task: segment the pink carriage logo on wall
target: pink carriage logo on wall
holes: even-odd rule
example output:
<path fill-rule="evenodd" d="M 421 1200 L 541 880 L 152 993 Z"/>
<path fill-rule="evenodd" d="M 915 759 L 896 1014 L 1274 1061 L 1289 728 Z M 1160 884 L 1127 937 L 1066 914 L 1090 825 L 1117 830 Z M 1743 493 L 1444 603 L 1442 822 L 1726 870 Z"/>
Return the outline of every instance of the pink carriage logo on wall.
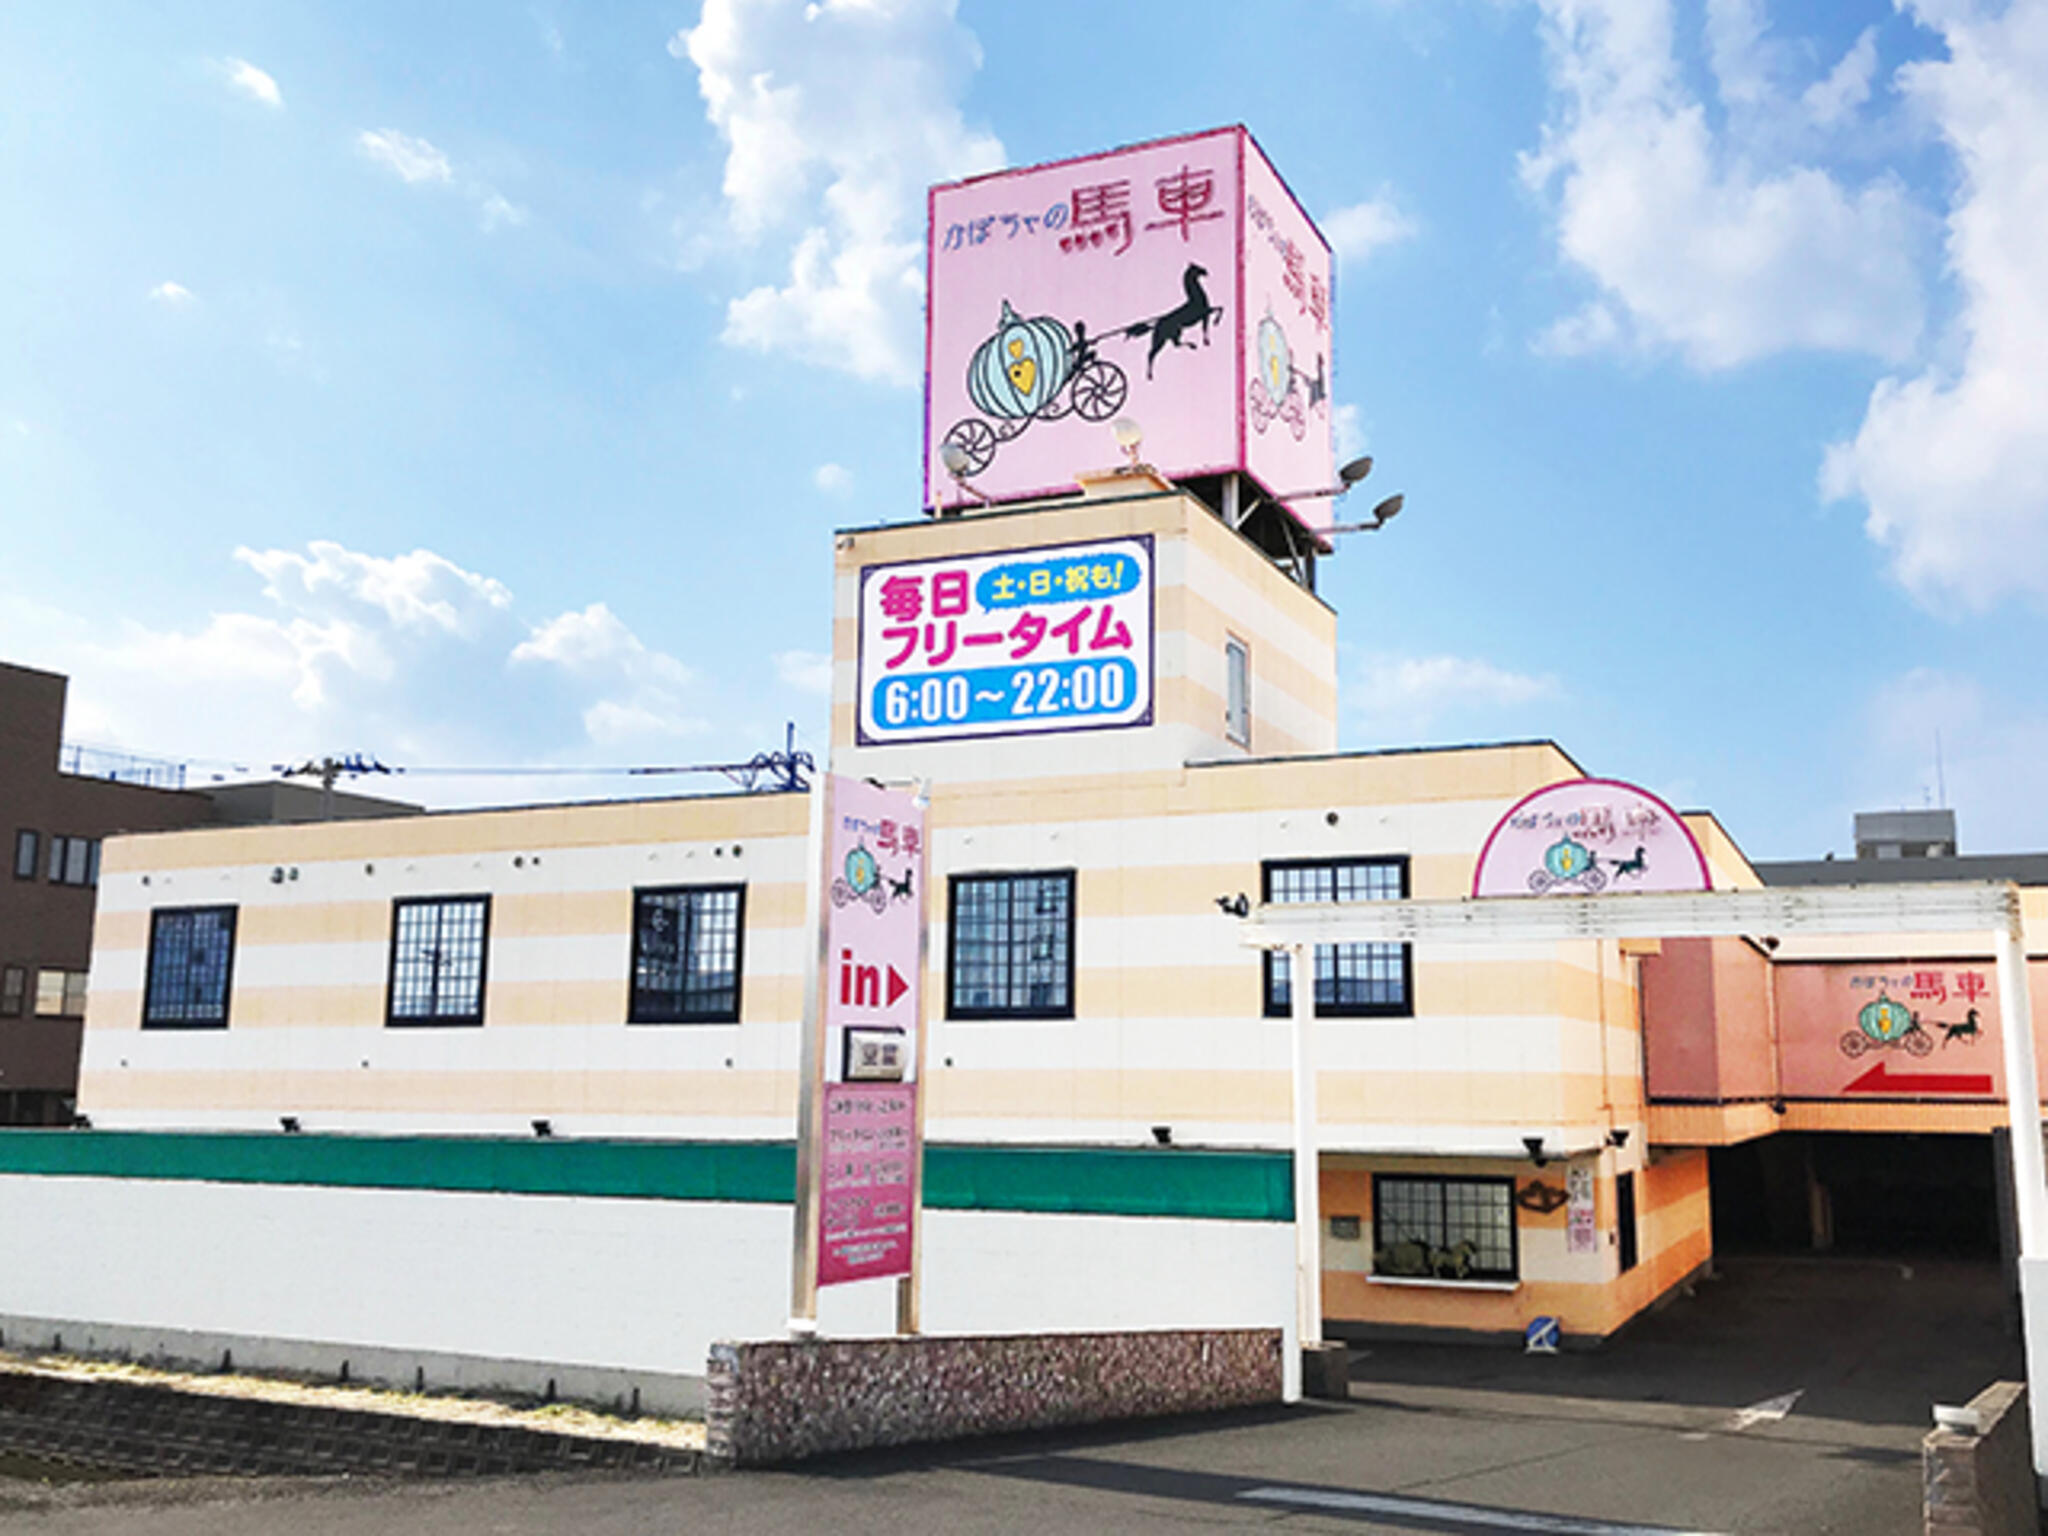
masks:
<path fill-rule="evenodd" d="M 1078 473 L 1116 461 L 1107 422 L 1128 413 L 1144 428 L 1144 458 L 1170 476 L 1245 470 L 1280 497 L 1321 487 L 1331 480 L 1330 385 L 1331 297 L 1329 248 L 1242 128 L 1230 128 L 934 188 L 930 196 L 926 504 L 957 495 L 940 454 L 949 447 L 976 491 L 998 500 L 1065 491 Z M 1297 516 L 1328 521 L 1327 502 L 1305 502 Z"/>
<path fill-rule="evenodd" d="M 1518 801 L 1496 824 L 1481 851 L 1472 888 L 1473 896 L 1590 895 L 1599 893 L 1705 891 L 1713 886 L 1705 857 L 1689 827 L 1671 807 L 1650 792 L 1620 781 L 1588 778 L 1548 786 Z"/>

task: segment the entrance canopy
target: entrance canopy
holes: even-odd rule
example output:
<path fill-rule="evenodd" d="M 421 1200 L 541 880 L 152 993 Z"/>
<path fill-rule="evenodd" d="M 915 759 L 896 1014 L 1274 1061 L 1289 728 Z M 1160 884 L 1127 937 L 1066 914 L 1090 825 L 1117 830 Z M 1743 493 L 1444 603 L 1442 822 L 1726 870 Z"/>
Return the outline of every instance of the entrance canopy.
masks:
<path fill-rule="evenodd" d="M 1314 946 L 1355 942 L 1468 943 L 1749 936 L 1764 941 L 1786 934 L 1843 935 L 1898 933 L 1988 935 L 1995 950 L 2007 1085 L 2037 1085 L 2020 892 L 2011 882 L 1957 882 L 1576 896 L 1545 895 L 1348 903 L 1260 904 L 1241 924 L 1241 940 L 1248 947 L 1293 953 L 1298 975 L 1312 974 L 1303 963 Z M 2048 1380 L 2048 1183 L 2038 1091 L 2008 1091 L 2029 1375 L 2037 1384 Z M 1305 1063 L 1309 987 L 1294 989 L 1297 1037 L 1297 1223 L 1301 1218 L 1307 1121 L 1312 1123 L 1313 1068 Z M 2034 1463 L 2037 1474 L 2048 1475 L 2048 1413 L 2034 1421 Z M 1319 1312 L 1304 1315 L 1303 1338 L 1321 1326 Z"/>

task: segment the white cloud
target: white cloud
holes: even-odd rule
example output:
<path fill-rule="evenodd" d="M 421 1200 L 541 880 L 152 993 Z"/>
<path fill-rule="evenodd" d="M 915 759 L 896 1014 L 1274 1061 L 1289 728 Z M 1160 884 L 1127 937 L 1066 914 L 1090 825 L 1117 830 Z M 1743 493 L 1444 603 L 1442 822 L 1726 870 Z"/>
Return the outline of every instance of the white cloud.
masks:
<path fill-rule="evenodd" d="M 451 185 L 476 206 L 481 229 L 486 233 L 526 225 L 530 211 L 507 198 L 490 184 L 459 173 L 446 155 L 429 141 L 390 128 L 360 133 L 356 143 L 367 157 L 393 171 L 408 185 Z"/>
<path fill-rule="evenodd" d="M 957 105 L 981 59 L 977 41 L 955 18 L 955 0 L 706 0 L 698 24 L 671 37 L 667 50 L 694 65 L 709 119 L 728 144 L 723 189 L 732 230 L 744 242 L 790 237 L 787 279 L 756 287 L 729 302 L 724 338 L 730 345 L 790 355 L 875 380 L 909 384 L 920 375 L 919 312 L 922 293 L 923 194 L 926 184 L 997 168 L 1005 156 L 997 138 L 968 128 Z"/>
<path fill-rule="evenodd" d="M 1808 116 L 1818 127 L 1831 128 L 1843 122 L 1869 100 L 1877 62 L 1876 28 L 1866 28 L 1850 50 L 1827 76 L 1809 86 L 1802 94 L 1801 101 Z"/>
<path fill-rule="evenodd" d="M 1960 180 L 1947 220 L 1946 251 L 1961 310 L 1937 364 L 1877 384 L 1855 437 L 1830 447 L 1821 478 L 1828 498 L 1860 497 L 1868 507 L 1867 532 L 1889 553 L 1894 576 L 1926 604 L 1982 609 L 2008 593 L 2048 600 L 2048 3 L 2018 0 L 1994 20 L 1964 5 L 1917 0 L 1911 14 L 1945 41 L 1949 56 L 1902 69 L 1898 85 L 1938 128 L 1956 160 Z"/>
<path fill-rule="evenodd" d="M 1774 148 L 1787 108 L 1779 82 L 1789 69 L 1787 50 L 1767 37 L 1757 0 L 1716 0 L 1708 9 L 1709 56 L 1729 131 L 1718 136 L 1674 63 L 1671 0 L 1540 0 L 1553 109 L 1538 150 L 1522 157 L 1525 184 L 1550 202 L 1561 257 L 1593 282 L 1598 295 L 1584 310 L 1547 332 L 1540 345 L 1560 353 L 1601 347 L 1675 350 L 1702 371 L 1728 368 L 1784 350 L 1805 348 L 1868 353 L 1894 361 L 1910 355 L 1921 331 L 1924 304 L 1915 259 L 1924 222 L 1896 180 L 1884 175 L 1855 188 Z M 1848 74 L 1815 99 L 1816 116 L 1846 108 L 1854 91 Z"/>
<path fill-rule="evenodd" d="M 830 655 L 802 650 L 790 650 L 775 653 L 773 657 L 778 677 L 782 683 L 803 692 L 829 696 L 832 689 L 832 659 Z"/>
<path fill-rule="evenodd" d="M 1413 238 L 1419 228 L 1388 196 L 1382 196 L 1335 210 L 1318 222 L 1340 258 L 1362 263 L 1378 250 Z"/>
<path fill-rule="evenodd" d="M 853 481 L 852 473 L 844 467 L 834 462 L 828 462 L 819 465 L 814 472 L 813 480 L 819 490 L 830 495 L 843 496 L 850 491 Z"/>
<path fill-rule="evenodd" d="M 302 549 L 237 550 L 234 559 L 262 581 L 262 600 L 155 627 L 94 613 L 68 613 L 31 600 L 0 606 L 0 654 L 72 675 L 70 736 L 137 751 L 231 760 L 260 772 L 287 760 L 359 748 L 395 765 L 429 766 L 575 762 L 630 743 L 678 738 L 707 728 L 690 707 L 697 679 L 679 660 L 645 644 L 601 601 L 530 628 L 516 616 L 505 584 L 429 550 L 384 557 L 320 540 Z M 438 800 L 505 797 L 508 781 L 378 780 L 367 788 Z M 589 794 L 589 780 L 546 780 L 546 793 Z M 543 781 L 516 781 L 525 795 Z"/>
<path fill-rule="evenodd" d="M 452 178 L 452 167 L 446 155 L 427 140 L 408 135 L 395 128 L 362 131 L 356 140 L 360 151 L 372 160 L 390 170 L 411 186 L 424 183 L 448 183 Z"/>
<path fill-rule="evenodd" d="M 281 92 L 274 78 L 264 70 L 246 60 L 232 57 L 222 62 L 230 86 L 254 100 L 274 109 L 281 109 L 283 105 Z"/>
<path fill-rule="evenodd" d="M 1377 651 L 1360 655 L 1347 668 L 1342 684 L 1345 707 L 1388 739 L 1425 736 L 1443 723 L 1452 722 L 1473 736 L 1504 736 L 1516 732 L 1521 706 L 1554 700 L 1562 693 L 1556 678 L 1512 671 L 1481 659 L 1445 654 L 1419 656 Z"/>
<path fill-rule="evenodd" d="M 236 549 L 232 557 L 264 578 L 264 596 L 287 608 L 314 608 L 327 613 L 361 605 L 378 609 L 394 629 L 438 629 L 455 635 L 479 634 L 483 615 L 510 609 L 511 592 L 495 579 L 468 571 L 432 551 L 422 549 L 390 558 L 354 552 L 333 541 L 316 540 L 308 544 L 307 551 Z"/>
<path fill-rule="evenodd" d="M 168 280 L 159 283 L 149 291 L 149 298 L 172 309 L 189 307 L 197 302 L 197 297 L 190 289 L 175 281 Z"/>
<path fill-rule="evenodd" d="M 684 696 L 696 681 L 691 671 L 673 656 L 649 648 L 601 601 L 579 611 L 566 612 L 538 627 L 510 653 L 513 666 L 547 666 L 602 688 L 605 694 L 585 709 L 582 719 L 589 739 L 598 745 L 615 746 L 640 738 L 677 737 L 705 732 L 710 726 L 687 709 Z"/>

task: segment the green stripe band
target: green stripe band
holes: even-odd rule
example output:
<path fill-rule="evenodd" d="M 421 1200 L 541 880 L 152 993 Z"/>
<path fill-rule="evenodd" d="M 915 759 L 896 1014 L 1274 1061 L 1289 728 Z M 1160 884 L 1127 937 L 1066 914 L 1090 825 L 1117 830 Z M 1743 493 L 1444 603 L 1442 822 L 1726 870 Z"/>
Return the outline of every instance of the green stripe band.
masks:
<path fill-rule="evenodd" d="M 0 1130 L 0 1175 L 33 1175 L 781 1204 L 793 1201 L 795 1152 L 791 1143 L 699 1142 L 298 1134 Z M 925 1205 L 931 1209 L 1064 1213 L 1290 1222 L 1293 1212 L 1290 1158 L 1285 1153 L 1132 1148 L 1066 1148 L 930 1145 L 925 1152 Z"/>

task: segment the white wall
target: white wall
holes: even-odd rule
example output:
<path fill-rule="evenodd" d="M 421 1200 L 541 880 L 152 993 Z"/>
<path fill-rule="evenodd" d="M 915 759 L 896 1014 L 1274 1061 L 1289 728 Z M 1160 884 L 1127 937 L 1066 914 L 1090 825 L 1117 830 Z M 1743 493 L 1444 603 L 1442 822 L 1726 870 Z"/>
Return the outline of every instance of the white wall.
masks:
<path fill-rule="evenodd" d="M 782 1337 L 788 1312 L 791 1208 L 769 1205 L 30 1176 L 0 1176 L 0 1225 L 9 1253 L 0 1270 L 0 1315 L 229 1337 L 242 1365 L 305 1366 L 304 1349 L 263 1352 L 262 1339 L 700 1377 L 713 1339 Z M 1292 1310 L 1291 1227 L 1275 1223 L 941 1211 L 926 1213 L 925 1327 L 932 1332 L 1026 1332 L 1209 1326 L 1285 1326 Z M 840 1336 L 893 1332 L 894 1283 L 867 1282 L 822 1293 L 820 1331 Z M 448 1371 L 426 1358 L 428 1380 L 449 1383 Z"/>

